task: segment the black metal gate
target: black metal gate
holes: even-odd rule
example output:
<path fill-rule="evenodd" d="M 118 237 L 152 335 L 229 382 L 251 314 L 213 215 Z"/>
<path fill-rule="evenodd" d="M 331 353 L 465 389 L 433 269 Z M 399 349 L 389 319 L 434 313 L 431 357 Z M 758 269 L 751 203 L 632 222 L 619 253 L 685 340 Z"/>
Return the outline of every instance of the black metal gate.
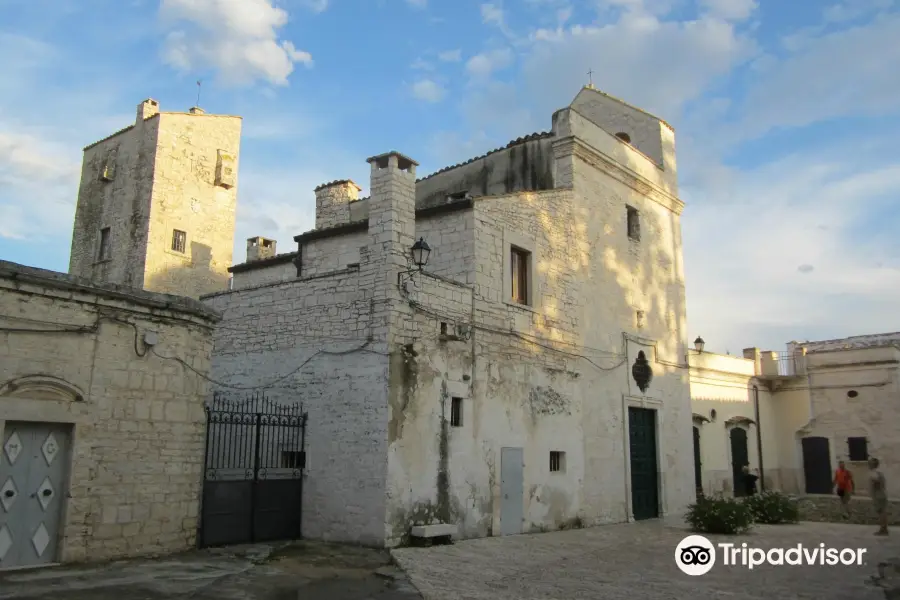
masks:
<path fill-rule="evenodd" d="M 267 541 L 299 539 L 301 535 L 303 472 L 306 466 L 305 439 L 307 416 L 300 405 L 278 405 L 258 393 L 234 400 L 217 393 L 206 407 L 207 420 L 206 453 L 199 537 L 200 547 Z"/>
<path fill-rule="evenodd" d="M 805 490 L 807 494 L 831 494 L 833 488 L 832 479 L 830 445 L 829 440 L 823 437 L 806 437 L 801 440 L 805 483 Z"/>
<path fill-rule="evenodd" d="M 650 519 L 659 517 L 659 488 L 656 434 L 656 410 L 629 406 L 628 411 L 629 441 L 631 474 L 632 509 L 634 520 Z"/>

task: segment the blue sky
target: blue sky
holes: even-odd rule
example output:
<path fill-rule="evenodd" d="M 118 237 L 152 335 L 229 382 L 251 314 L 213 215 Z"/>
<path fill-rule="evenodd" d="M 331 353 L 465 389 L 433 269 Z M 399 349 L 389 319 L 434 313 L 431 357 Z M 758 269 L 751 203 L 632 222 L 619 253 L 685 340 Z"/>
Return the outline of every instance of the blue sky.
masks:
<path fill-rule="evenodd" d="M 510 0 L 490 2 L 454 0 L 0 0 L 0 258 L 65 272 L 82 147 L 134 121 L 134 107 L 147 96 L 160 100 L 162 110 L 185 110 L 196 102 L 197 78 L 204 80 L 200 104 L 208 111 L 244 116 L 235 257 L 244 257 L 243 239 L 258 234 L 277 239 L 283 252 L 292 248 L 291 236 L 312 227 L 315 185 L 346 176 L 365 186 L 368 180 L 366 157 L 393 148 L 420 160 L 422 174 L 471 157 L 533 131 L 550 129 L 551 112 L 569 103 L 592 70 L 595 86 L 663 117 L 676 128 L 688 294 L 689 338 L 702 334 L 710 350 L 738 354 L 747 345 L 779 350 L 788 341 L 900 330 L 900 157 L 896 142 L 900 129 L 900 4 L 895 0 Z"/>

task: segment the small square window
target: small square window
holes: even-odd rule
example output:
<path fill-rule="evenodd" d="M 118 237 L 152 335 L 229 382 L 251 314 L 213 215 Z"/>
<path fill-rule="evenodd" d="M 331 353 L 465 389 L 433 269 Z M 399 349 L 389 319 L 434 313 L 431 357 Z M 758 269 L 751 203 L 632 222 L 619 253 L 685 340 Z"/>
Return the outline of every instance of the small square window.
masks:
<path fill-rule="evenodd" d="M 110 227 L 102 228 L 100 232 L 100 237 L 98 255 L 98 260 L 106 260 L 110 258 Z"/>
<path fill-rule="evenodd" d="M 520 248 L 512 247 L 510 259 L 511 261 L 511 297 L 512 301 L 520 304 L 526 305 L 530 304 L 529 299 L 529 276 L 531 257 L 531 253 Z"/>
<path fill-rule="evenodd" d="M 565 452 L 559 451 L 550 451 L 550 472 L 565 472 Z"/>
<path fill-rule="evenodd" d="M 186 247 L 186 232 L 177 229 L 173 231 L 171 249 L 176 252 L 185 253 Z"/>
<path fill-rule="evenodd" d="M 627 206 L 627 232 L 628 236 L 631 240 L 638 241 L 640 240 L 640 218 L 639 211 L 631 206 Z"/>
<path fill-rule="evenodd" d="M 463 423 L 463 398 L 453 397 L 451 400 L 451 409 L 450 424 L 454 427 L 462 427 Z"/>
<path fill-rule="evenodd" d="M 281 468 L 296 469 L 301 469 L 305 468 L 305 452 L 301 451 L 282 451 L 281 456 Z"/>
<path fill-rule="evenodd" d="M 847 439 L 849 460 L 852 461 L 866 461 L 869 457 L 867 445 L 867 438 L 863 437 L 851 437 Z"/>

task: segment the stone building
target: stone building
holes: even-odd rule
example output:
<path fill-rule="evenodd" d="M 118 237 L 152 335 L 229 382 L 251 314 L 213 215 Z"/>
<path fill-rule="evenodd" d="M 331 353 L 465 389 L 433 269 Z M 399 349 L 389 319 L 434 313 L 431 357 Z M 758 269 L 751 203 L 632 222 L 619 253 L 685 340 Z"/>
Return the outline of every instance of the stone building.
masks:
<path fill-rule="evenodd" d="M 108 282 L 151 291 L 195 297 L 227 288 L 228 268 L 232 264 L 241 117 L 206 114 L 197 106 L 188 113 L 161 112 L 157 101 L 149 99 L 138 105 L 135 123 L 85 148 L 74 226 L 69 273 L 96 282 Z"/>
<path fill-rule="evenodd" d="M 745 349 L 743 358 L 693 351 L 689 356 L 695 444 L 695 480 L 704 492 L 735 493 L 735 478 L 743 463 L 762 470 L 765 487 L 800 494 L 833 495 L 832 477 L 838 461 L 844 460 L 859 482 L 857 494 L 868 495 L 865 476 L 868 456 L 879 457 L 888 482 L 889 497 L 900 500 L 900 434 L 897 424 L 900 419 L 900 332 L 812 342 L 791 342 L 785 352 L 760 351 L 756 348 Z"/>
<path fill-rule="evenodd" d="M 110 284 L 95 285 L 85 279 L 0 261 L 0 522 L 0 569 L 72 561 L 110 559 L 133 555 L 184 550 L 192 546 L 196 537 L 204 438 L 204 402 L 213 328 L 219 316 L 196 300 L 140 291 Z"/>
<path fill-rule="evenodd" d="M 552 117 L 552 130 L 517 139 L 507 146 L 417 180 L 415 161 L 395 151 L 371 157 L 370 197 L 359 198 L 360 185 L 344 179 L 316 188 L 316 228 L 295 237 L 296 250 L 278 255 L 273 240 L 249 240 L 247 262 L 232 267 L 233 288 L 201 298 L 224 317 L 214 336 L 213 378 L 234 385 L 267 387 L 269 396 L 280 402 L 303 404 L 309 418 L 303 501 L 303 532 L 306 537 L 391 546 L 403 542 L 414 524 L 451 523 L 461 537 L 499 535 L 648 518 L 682 511 L 692 498 L 690 418 L 680 217 L 673 129 L 661 120 L 588 86 Z M 431 247 L 427 262 L 414 259 L 410 250 L 418 239 Z"/>

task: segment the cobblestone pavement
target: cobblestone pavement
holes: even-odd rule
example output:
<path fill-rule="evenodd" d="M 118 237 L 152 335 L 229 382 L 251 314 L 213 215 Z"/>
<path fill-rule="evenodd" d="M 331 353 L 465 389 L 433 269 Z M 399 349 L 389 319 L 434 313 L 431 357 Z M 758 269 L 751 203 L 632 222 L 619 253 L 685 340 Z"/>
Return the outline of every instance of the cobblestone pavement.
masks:
<path fill-rule="evenodd" d="M 878 572 L 877 564 L 887 558 L 900 556 L 900 530 L 886 538 L 873 536 L 873 526 L 818 523 L 776 526 L 759 526 L 749 534 L 740 537 L 708 536 L 713 543 L 724 541 L 762 548 L 794 547 L 800 542 L 806 547 L 867 548 L 863 566 L 766 566 L 753 568 L 721 565 L 721 552 L 711 572 L 694 578 L 681 573 L 674 561 L 675 547 L 689 532 L 679 523 L 655 521 L 550 533 L 464 541 L 451 545 L 420 549 L 408 548 L 393 550 L 394 557 L 426 600 L 507 600 L 562 599 L 621 600 L 627 598 L 646 600 L 703 600 L 712 599 L 747 600 L 751 599 L 884 600 L 884 591 L 866 582 Z"/>
<path fill-rule="evenodd" d="M 250 546 L 223 550 L 194 552 L 158 559 L 120 561 L 102 565 L 61 567 L 0 573 L 0 600 L 350 600 L 417 600 L 421 597 L 399 570 L 388 565 L 390 559 L 387 552 L 368 549 L 310 542 L 301 542 L 285 546 Z"/>

